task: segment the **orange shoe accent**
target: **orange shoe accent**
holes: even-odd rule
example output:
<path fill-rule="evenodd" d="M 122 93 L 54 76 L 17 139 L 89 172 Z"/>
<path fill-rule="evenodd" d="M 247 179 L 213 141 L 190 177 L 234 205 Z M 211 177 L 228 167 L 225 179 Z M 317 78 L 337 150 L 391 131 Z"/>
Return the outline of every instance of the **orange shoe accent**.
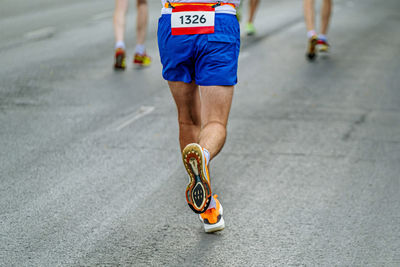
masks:
<path fill-rule="evenodd" d="M 215 208 L 211 208 L 207 210 L 203 213 L 199 214 L 199 218 L 201 222 L 202 221 L 205 232 L 210 233 L 223 230 L 225 227 L 225 223 L 223 217 L 223 210 L 222 206 L 218 200 L 217 197 L 219 196 L 215 195 L 214 194 L 214 199 L 216 203 L 216 207 Z"/>
<path fill-rule="evenodd" d="M 204 213 L 200 214 L 200 215 L 204 222 L 206 219 L 209 224 L 213 224 L 217 223 L 219 218 L 217 217 L 221 214 L 219 213 L 220 207 L 220 203 L 217 198 L 219 196 L 215 194 L 213 197 L 214 197 L 216 204 L 216 206 L 217 207 L 206 210 Z"/>

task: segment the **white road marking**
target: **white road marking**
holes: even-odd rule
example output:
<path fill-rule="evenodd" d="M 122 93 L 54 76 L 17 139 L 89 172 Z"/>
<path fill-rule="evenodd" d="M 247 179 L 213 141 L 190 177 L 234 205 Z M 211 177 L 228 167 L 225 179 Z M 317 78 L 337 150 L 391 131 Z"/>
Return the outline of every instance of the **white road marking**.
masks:
<path fill-rule="evenodd" d="M 139 119 L 153 112 L 155 108 L 152 106 L 143 106 L 139 108 L 139 110 L 129 115 L 122 119 L 121 120 L 113 130 L 120 131 Z"/>
<path fill-rule="evenodd" d="M 24 35 L 25 39 L 30 40 L 38 40 L 50 38 L 55 34 L 55 27 L 54 27 L 48 26 L 50 27 L 45 27 L 34 31 L 28 32 Z"/>

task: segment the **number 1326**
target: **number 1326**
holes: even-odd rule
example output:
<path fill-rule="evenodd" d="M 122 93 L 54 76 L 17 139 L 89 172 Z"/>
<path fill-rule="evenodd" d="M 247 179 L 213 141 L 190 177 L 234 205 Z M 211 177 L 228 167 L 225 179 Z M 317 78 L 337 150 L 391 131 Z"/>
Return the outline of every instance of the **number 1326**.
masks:
<path fill-rule="evenodd" d="M 205 24 L 207 21 L 204 15 L 198 16 L 200 15 L 183 15 L 185 16 L 180 16 L 179 18 L 181 22 L 181 24 Z"/>

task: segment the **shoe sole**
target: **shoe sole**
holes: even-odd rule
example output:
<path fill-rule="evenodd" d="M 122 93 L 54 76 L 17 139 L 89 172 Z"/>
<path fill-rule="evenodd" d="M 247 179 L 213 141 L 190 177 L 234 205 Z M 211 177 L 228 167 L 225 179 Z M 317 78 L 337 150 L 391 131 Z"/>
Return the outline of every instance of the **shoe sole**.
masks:
<path fill-rule="evenodd" d="M 315 59 L 316 57 L 316 49 L 317 41 L 319 41 L 315 38 L 313 38 L 309 41 L 309 45 L 307 55 L 306 55 L 309 60 L 311 61 Z"/>
<path fill-rule="evenodd" d="M 203 155 L 201 147 L 197 144 L 188 144 L 184 149 L 182 153 L 182 157 L 184 165 L 189 176 L 189 183 L 187 186 L 185 194 L 187 202 L 190 208 L 196 213 L 202 213 L 207 210 L 210 203 L 212 193 L 210 184 L 207 178 L 207 172 Z"/>

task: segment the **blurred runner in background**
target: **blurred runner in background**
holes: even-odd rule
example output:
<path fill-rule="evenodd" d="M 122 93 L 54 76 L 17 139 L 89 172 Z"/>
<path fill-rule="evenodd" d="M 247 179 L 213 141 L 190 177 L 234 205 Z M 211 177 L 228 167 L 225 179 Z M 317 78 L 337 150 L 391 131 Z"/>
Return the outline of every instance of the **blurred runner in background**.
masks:
<path fill-rule="evenodd" d="M 115 59 L 114 68 L 124 70 L 126 67 L 126 56 L 125 52 L 126 48 L 124 40 L 126 15 L 128 8 L 128 0 L 115 0 L 115 7 L 113 23 L 114 28 L 115 40 Z M 134 56 L 133 63 L 138 66 L 149 66 L 151 63 L 151 58 L 146 54 L 145 43 L 147 30 L 148 16 L 148 6 L 146 0 L 137 0 L 137 14 L 136 37 L 136 41 L 137 43 Z"/>
<path fill-rule="evenodd" d="M 246 32 L 248 36 L 250 36 L 256 34 L 256 30 L 253 23 L 254 23 L 254 19 L 257 8 L 259 4 L 259 0 L 250 0 L 249 3 L 249 14 L 248 21 L 246 25 Z"/>
<path fill-rule="evenodd" d="M 320 34 L 317 35 L 315 24 L 315 13 L 314 0 L 304 0 L 304 13 L 307 31 L 308 45 L 306 55 L 309 60 L 314 60 L 317 54 L 317 50 L 322 53 L 327 53 L 329 50 L 329 45 L 327 39 L 327 33 L 331 14 L 332 4 L 332 0 L 323 0 L 321 11 L 321 23 Z"/>

